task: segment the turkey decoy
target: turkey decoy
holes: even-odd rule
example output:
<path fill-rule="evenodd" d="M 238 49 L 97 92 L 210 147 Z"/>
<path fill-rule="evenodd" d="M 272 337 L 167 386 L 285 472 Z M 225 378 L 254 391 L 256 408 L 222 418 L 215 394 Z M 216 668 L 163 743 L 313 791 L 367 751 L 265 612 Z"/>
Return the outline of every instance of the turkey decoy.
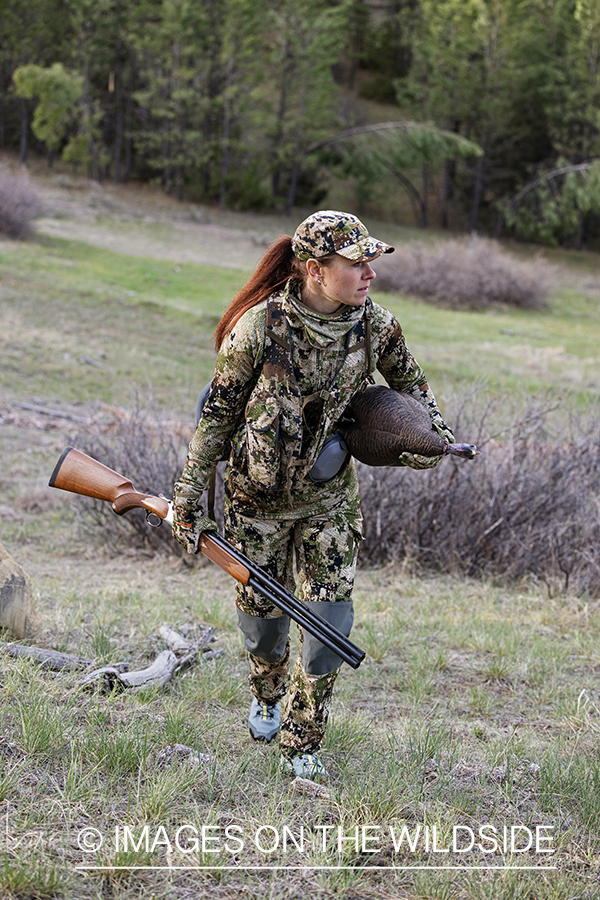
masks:
<path fill-rule="evenodd" d="M 451 444 L 432 428 L 432 422 L 425 408 L 414 398 L 384 386 L 374 386 L 356 394 L 352 400 L 344 418 L 336 430 L 344 440 L 352 456 L 370 466 L 390 466 L 399 465 L 399 456 L 405 452 L 431 457 L 441 456 L 447 453 L 469 459 L 474 458 L 479 452 L 474 444 Z"/>

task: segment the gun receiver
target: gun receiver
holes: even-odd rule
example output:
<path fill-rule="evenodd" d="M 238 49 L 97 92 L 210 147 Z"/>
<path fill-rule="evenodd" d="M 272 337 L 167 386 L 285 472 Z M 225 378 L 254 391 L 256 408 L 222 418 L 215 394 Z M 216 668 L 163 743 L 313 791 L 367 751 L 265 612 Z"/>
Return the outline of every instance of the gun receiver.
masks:
<path fill-rule="evenodd" d="M 199 550 L 204 555 L 238 581 L 260 593 L 353 668 L 358 668 L 366 654 L 336 628 L 305 606 L 290 592 L 275 581 L 243 554 L 216 532 L 203 532 L 200 537 Z M 115 513 L 121 515 L 134 508 L 146 509 L 147 515 L 154 515 L 168 522 L 172 522 L 172 507 L 168 500 L 136 491 L 131 481 L 75 448 L 68 447 L 61 455 L 49 481 L 49 486 L 82 495 L 110 502 Z"/>

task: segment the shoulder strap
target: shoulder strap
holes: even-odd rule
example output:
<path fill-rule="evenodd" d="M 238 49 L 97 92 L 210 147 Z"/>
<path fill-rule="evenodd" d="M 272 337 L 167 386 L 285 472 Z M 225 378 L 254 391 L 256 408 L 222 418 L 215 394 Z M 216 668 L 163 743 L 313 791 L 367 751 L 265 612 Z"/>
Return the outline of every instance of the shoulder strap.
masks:
<path fill-rule="evenodd" d="M 276 294 L 268 298 L 267 307 L 265 337 L 265 347 L 263 365 L 263 372 L 267 378 L 273 378 L 278 382 L 289 379 L 290 386 L 296 387 L 295 376 L 293 370 L 290 327 L 286 317 L 281 294 Z"/>
<path fill-rule="evenodd" d="M 368 379 L 370 377 L 375 368 L 372 352 L 371 329 L 371 315 L 373 311 L 373 304 L 370 298 L 368 296 L 364 310 L 364 324 L 365 354 L 366 370 L 365 374 Z"/>

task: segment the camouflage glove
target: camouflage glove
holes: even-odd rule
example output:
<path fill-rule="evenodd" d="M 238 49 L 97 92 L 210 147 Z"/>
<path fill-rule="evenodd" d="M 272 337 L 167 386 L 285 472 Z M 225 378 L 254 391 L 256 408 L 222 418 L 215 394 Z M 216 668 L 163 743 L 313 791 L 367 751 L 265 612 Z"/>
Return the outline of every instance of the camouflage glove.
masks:
<path fill-rule="evenodd" d="M 200 536 L 204 531 L 217 531 L 217 526 L 215 522 L 203 515 L 203 511 L 196 500 L 178 496 L 178 485 L 175 485 L 173 504 L 173 512 L 172 535 L 189 553 L 194 554 L 198 552 Z"/>
<path fill-rule="evenodd" d="M 439 463 L 443 456 L 429 457 L 421 455 L 405 452 L 401 454 L 400 453 L 398 465 L 401 466 L 407 466 L 413 469 L 418 470 L 433 468 Z"/>

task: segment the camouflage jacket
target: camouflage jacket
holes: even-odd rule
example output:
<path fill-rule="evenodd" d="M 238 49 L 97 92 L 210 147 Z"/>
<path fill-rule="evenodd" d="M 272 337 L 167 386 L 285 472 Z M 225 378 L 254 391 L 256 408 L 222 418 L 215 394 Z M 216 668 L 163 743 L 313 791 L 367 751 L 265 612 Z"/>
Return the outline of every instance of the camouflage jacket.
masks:
<path fill-rule="evenodd" d="M 230 495 L 246 507 L 272 515 L 317 501 L 331 508 L 340 501 L 340 492 L 358 494 L 353 461 L 328 483 L 314 484 L 306 477 L 326 439 L 335 432 L 335 427 L 355 392 L 365 387 L 376 367 L 392 388 L 409 393 L 425 406 L 435 427 L 452 442 L 454 436 L 444 422 L 424 374 L 406 346 L 400 325 L 389 311 L 369 300 L 363 307 L 348 307 L 330 316 L 318 314 L 301 303 L 298 283 L 291 281 L 282 290 L 244 314 L 224 341 L 218 356 L 212 388 L 190 448 L 184 472 L 176 488 L 176 496 L 191 500 L 200 497 L 228 439 L 232 445 L 229 470 Z M 418 468 L 433 465 L 438 461 L 413 456 L 405 461 Z"/>

